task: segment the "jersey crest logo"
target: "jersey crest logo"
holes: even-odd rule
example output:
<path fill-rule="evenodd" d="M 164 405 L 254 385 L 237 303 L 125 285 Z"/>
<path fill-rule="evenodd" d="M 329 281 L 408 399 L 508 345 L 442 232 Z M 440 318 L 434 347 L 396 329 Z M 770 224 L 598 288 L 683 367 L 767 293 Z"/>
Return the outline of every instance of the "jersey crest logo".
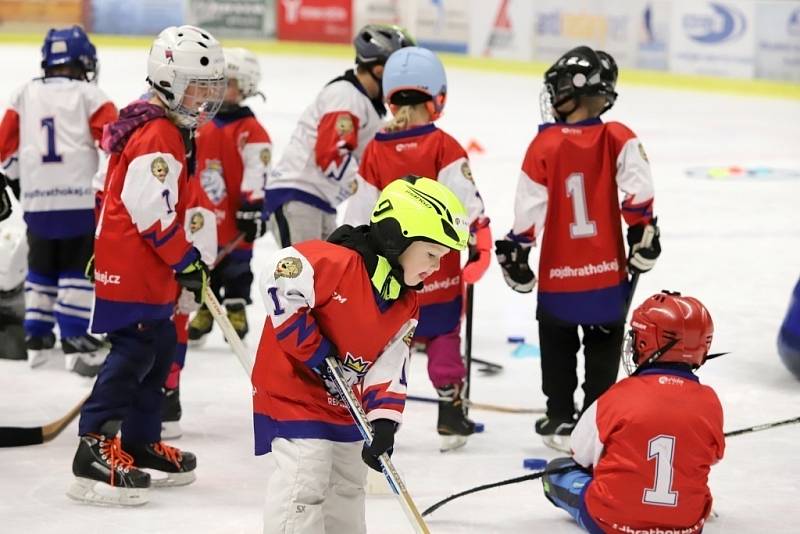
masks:
<path fill-rule="evenodd" d="M 169 172 L 169 167 L 166 161 L 162 156 L 157 156 L 151 163 L 151 172 L 153 176 L 163 184 Z"/>
<path fill-rule="evenodd" d="M 402 338 L 404 343 L 409 347 L 411 347 L 411 346 L 415 331 L 415 327 L 411 327 L 409 331 Z"/>
<path fill-rule="evenodd" d="M 463 162 L 461 166 L 461 170 L 462 174 L 468 181 L 473 182 L 474 182 L 474 179 L 470 168 L 467 162 Z"/>
<path fill-rule="evenodd" d="M 197 212 L 192 215 L 190 219 L 189 226 L 190 233 L 194 234 L 200 230 L 204 227 L 204 218 L 203 213 Z"/>
<path fill-rule="evenodd" d="M 201 184 L 211 202 L 217 205 L 225 199 L 227 195 L 226 185 L 224 179 L 222 166 L 220 160 L 206 160 L 206 165 L 200 175 Z"/>
<path fill-rule="evenodd" d="M 337 117 L 335 126 L 337 133 L 340 137 L 344 137 L 353 131 L 354 127 L 351 116 L 348 114 L 342 114 Z"/>
<path fill-rule="evenodd" d="M 265 167 L 269 165 L 271 161 L 271 152 L 269 148 L 265 148 L 261 150 L 259 154 L 259 158 L 262 163 Z"/>
<path fill-rule="evenodd" d="M 645 162 L 649 163 L 649 160 L 645 151 L 642 144 L 640 142 L 638 145 L 639 152 L 642 158 Z"/>
<path fill-rule="evenodd" d="M 370 365 L 370 362 L 366 361 L 362 358 L 358 356 L 353 356 L 349 351 L 344 358 L 343 365 L 346 369 L 355 373 L 360 377 L 365 375 Z"/>
<path fill-rule="evenodd" d="M 280 278 L 296 278 L 301 274 L 303 267 L 301 260 L 295 257 L 287 257 L 280 260 L 277 264 L 274 274 L 275 281 Z"/>
<path fill-rule="evenodd" d="M 334 300 L 343 304 L 347 302 L 348 298 L 344 297 L 340 294 L 338 292 L 334 291 L 332 296 L 333 300 Z"/>

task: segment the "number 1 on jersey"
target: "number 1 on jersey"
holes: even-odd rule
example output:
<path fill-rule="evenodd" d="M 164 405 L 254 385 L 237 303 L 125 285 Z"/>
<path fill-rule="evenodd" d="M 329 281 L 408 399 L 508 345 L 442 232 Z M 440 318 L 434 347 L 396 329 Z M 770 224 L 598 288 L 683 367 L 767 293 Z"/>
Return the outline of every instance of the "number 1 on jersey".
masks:
<path fill-rule="evenodd" d="M 566 184 L 567 196 L 572 199 L 572 203 L 574 215 L 574 222 L 570 224 L 570 234 L 571 238 L 576 239 L 590 237 L 596 235 L 596 223 L 588 218 L 588 214 L 584 183 L 584 175 L 581 173 L 571 173 L 566 180 Z"/>
<path fill-rule="evenodd" d="M 674 436 L 660 435 L 648 441 L 648 460 L 656 459 L 655 474 L 655 482 L 653 487 L 645 490 L 642 497 L 643 503 L 664 506 L 677 506 L 678 492 L 672 491 L 673 467 L 673 458 L 676 440 Z"/>
<path fill-rule="evenodd" d="M 62 157 L 56 151 L 55 140 L 56 142 L 55 125 L 55 121 L 54 117 L 46 117 L 41 120 L 42 127 L 46 129 L 47 143 L 47 153 L 42 156 L 42 163 L 58 163 L 62 162 Z"/>

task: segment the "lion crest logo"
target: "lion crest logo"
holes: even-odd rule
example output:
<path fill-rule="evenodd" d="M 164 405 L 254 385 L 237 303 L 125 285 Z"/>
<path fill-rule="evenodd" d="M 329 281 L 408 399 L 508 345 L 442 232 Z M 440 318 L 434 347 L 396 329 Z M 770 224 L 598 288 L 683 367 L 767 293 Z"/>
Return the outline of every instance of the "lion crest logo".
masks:
<path fill-rule="evenodd" d="M 159 180 L 163 184 L 169 172 L 169 167 L 166 161 L 163 157 L 159 156 L 154 158 L 150 166 L 151 172 L 155 178 Z"/>
<path fill-rule="evenodd" d="M 467 162 L 463 162 L 460 169 L 462 173 L 462 175 L 469 181 L 474 183 L 474 179 L 470 168 Z"/>
<path fill-rule="evenodd" d="M 271 152 L 269 148 L 263 148 L 259 153 L 259 158 L 261 162 L 265 167 L 269 165 L 271 161 Z"/>
<path fill-rule="evenodd" d="M 339 137 L 343 137 L 351 133 L 354 129 L 353 121 L 349 114 L 342 114 L 338 116 L 337 115 L 335 127 Z"/>
<path fill-rule="evenodd" d="M 204 217 L 202 213 L 196 211 L 191 217 L 189 223 L 189 227 L 190 233 L 194 234 L 199 231 L 204 227 Z"/>
<path fill-rule="evenodd" d="M 276 280 L 282 277 L 285 278 L 297 278 L 301 273 L 303 268 L 301 260 L 295 257 L 287 257 L 282 259 L 277 263 L 274 274 Z"/>
<path fill-rule="evenodd" d="M 402 338 L 404 343 L 409 347 L 411 347 L 412 341 L 415 333 L 415 329 L 413 326 Z"/>

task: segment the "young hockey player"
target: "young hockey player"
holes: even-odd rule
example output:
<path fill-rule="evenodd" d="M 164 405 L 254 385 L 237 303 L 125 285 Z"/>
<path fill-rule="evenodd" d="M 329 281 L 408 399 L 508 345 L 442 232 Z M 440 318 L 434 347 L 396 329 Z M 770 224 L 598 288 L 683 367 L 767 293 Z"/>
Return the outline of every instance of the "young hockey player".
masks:
<path fill-rule="evenodd" d="M 303 114 L 282 157 L 270 174 L 266 189 L 265 216 L 269 218 L 270 227 L 279 245 L 284 247 L 310 239 L 325 239 L 336 227 L 336 207 L 354 193 L 359 160 L 366 144 L 380 128 L 385 111 L 381 87 L 384 66 L 390 55 L 400 48 L 414 44 L 413 39 L 402 29 L 396 26 L 366 25 L 354 37 L 356 56 L 356 68 L 329 82 Z"/>
<path fill-rule="evenodd" d="M 211 286 L 220 301 L 225 305 L 228 317 L 242 339 L 249 330 L 244 306 L 251 303 L 250 295 L 253 276 L 250 266 L 253 241 L 264 233 L 265 225 L 262 219 L 263 194 L 272 151 L 270 137 L 249 107 L 241 105 L 245 99 L 260 94 L 258 86 L 261 78 L 260 66 L 255 55 L 243 48 L 225 48 L 227 88 L 222 107 L 213 120 L 198 130 L 197 139 L 197 173 L 217 215 L 218 242 L 221 249 L 244 234 L 244 242 L 227 254 L 213 270 L 211 276 Z M 209 310 L 203 305 L 192 320 L 189 327 L 189 340 L 197 344 L 212 330 L 213 318 Z"/>
<path fill-rule="evenodd" d="M 496 253 L 507 284 L 517 292 L 529 293 L 537 281 L 528 264 L 528 255 L 544 229 L 539 262 L 539 283 L 537 313 L 541 353 L 542 389 L 547 399 L 547 415 L 536 421 L 535 429 L 549 446 L 569 452 L 569 435 L 576 424 L 574 393 L 577 387 L 577 354 L 582 340 L 585 365 L 583 410 L 616 381 L 626 311 L 631 289 L 625 272 L 648 272 L 660 254 L 659 232 L 653 214 L 653 187 L 648 160 L 641 144 L 632 131 L 619 122 L 603 123 L 599 117 L 614 104 L 617 67 L 610 55 L 581 46 L 567 52 L 546 71 L 542 110 L 546 122 L 551 114 L 555 121 L 543 124 L 527 151 L 517 186 L 513 229 L 503 240 L 496 241 Z M 621 214 L 628 225 L 627 240 L 631 250 L 626 262 L 621 229 Z M 618 201 L 618 189 L 626 193 L 620 209 Z"/>
<path fill-rule="evenodd" d="M 185 234 L 186 202 L 193 162 L 191 158 L 192 130 L 213 117 L 221 102 L 224 89 L 224 59 L 221 46 L 208 32 L 190 25 L 163 29 L 149 51 L 147 79 L 151 87 L 151 99 L 135 102 L 121 111 L 120 119 L 106 128 L 102 145 L 111 154 L 96 239 L 94 273 L 96 294 L 92 326 L 93 332 L 107 332 L 112 348 L 99 373 L 90 397 L 83 406 L 79 424 L 80 441 L 72 466 L 76 479 L 67 495 L 75 499 L 102 504 L 136 505 L 147 502 L 151 478 L 143 469 L 159 471 L 167 477 L 153 480 L 153 485 L 182 485 L 194 481 L 195 456 L 164 444 L 160 441 L 162 389 L 172 362 L 176 345 L 175 327 L 171 319 L 180 293 L 183 302 L 188 290 L 199 304 L 208 279 L 208 268 Z"/>
<path fill-rule="evenodd" d="M 328 242 L 308 241 L 279 251 L 265 270 L 259 287 L 268 315 L 263 331 L 253 373 L 255 445 L 257 454 L 274 453 L 277 467 L 268 484 L 264 523 L 264 534 L 299 532 L 365 533 L 365 493 L 366 465 L 380 471 L 379 455 L 392 452 L 395 431 L 401 422 L 406 392 L 406 366 L 418 311 L 416 289 L 437 270 L 443 257 L 451 250 L 464 250 L 468 237 L 466 213 L 457 196 L 437 181 L 413 176 L 389 184 L 380 195 L 368 225 L 353 227 L 345 224 L 331 235 Z M 324 360 L 330 355 L 340 359 L 349 384 L 360 399 L 374 430 L 374 438 L 369 447 L 364 443 L 345 402 L 340 397 Z"/>
<path fill-rule="evenodd" d="M 437 431 L 443 436 L 442 451 L 465 445 L 467 435 L 474 433 L 475 424 L 466 417 L 462 403 L 462 395 L 466 373 L 461 354 L 461 327 L 462 305 L 465 283 L 473 284 L 478 281 L 489 265 L 492 239 L 488 220 L 484 215 L 484 206 L 473 179 L 466 152 L 455 139 L 434 124 L 444 109 L 447 88 L 445 71 L 438 57 L 426 48 L 406 47 L 393 54 L 384 68 L 383 90 L 394 116 L 393 121 L 368 144 L 361 161 L 357 192 L 349 201 L 345 221 L 351 225 L 369 221 L 370 211 L 380 193 L 388 184 L 408 174 L 431 176 L 454 191 L 467 210 L 471 235 L 470 260 L 462 271 L 460 254 L 452 251 L 443 259 L 441 268 L 425 282 L 420 295 L 420 318 L 414 341 L 426 345 L 429 376 L 440 397 Z"/>
<path fill-rule="evenodd" d="M 117 109 L 96 85 L 97 61 L 95 48 L 81 27 L 48 30 L 42 49 L 43 77 L 28 82 L 14 94 L 0 126 L 0 160 L 9 177 L 19 181 L 20 197 L 26 225 L 29 249 L 25 296 L 26 309 L 24 325 L 29 362 L 34 367 L 44 363 L 56 340 L 53 329 L 57 322 L 68 369 L 92 377 L 105 356 L 102 342 L 87 333 L 92 301 L 92 284 L 83 277 L 84 267 L 92 254 L 95 223 L 93 211 L 94 201 L 90 183 L 98 167 L 97 143 L 105 125 L 117 117 Z"/>
<path fill-rule="evenodd" d="M 707 309 L 695 298 L 682 296 L 678 293 L 662 292 L 647 299 L 633 314 L 625 351 L 626 367 L 631 376 L 614 385 L 597 399 L 581 416 L 572 434 L 572 458 L 560 458 L 549 462 L 548 469 L 566 469 L 561 473 L 544 476 L 543 481 L 545 496 L 558 507 L 565 509 L 586 530 L 593 533 L 673 532 L 700 533 L 713 506 L 708 483 L 709 468 L 721 459 L 725 449 L 722 406 L 713 389 L 700 383 L 694 372 L 712 355 L 708 354 L 713 334 L 713 322 Z"/>

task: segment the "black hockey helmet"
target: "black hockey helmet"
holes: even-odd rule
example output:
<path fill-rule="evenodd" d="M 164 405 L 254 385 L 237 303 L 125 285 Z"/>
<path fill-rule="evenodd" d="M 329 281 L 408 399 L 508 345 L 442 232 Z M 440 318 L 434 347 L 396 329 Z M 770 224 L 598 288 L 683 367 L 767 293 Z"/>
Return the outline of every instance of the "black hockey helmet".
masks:
<path fill-rule="evenodd" d="M 356 52 L 356 63 L 361 66 L 366 67 L 385 64 L 391 54 L 402 47 L 415 46 L 415 41 L 405 29 L 396 25 L 390 25 L 368 24 L 359 30 L 353 41 Z"/>
<path fill-rule="evenodd" d="M 576 99 L 581 96 L 605 95 L 612 105 L 616 97 L 614 90 L 618 71 L 616 64 L 609 54 L 604 52 L 598 53 L 587 46 L 580 46 L 572 49 L 563 55 L 545 72 L 544 79 L 545 89 L 549 95 L 553 108 L 557 108 L 571 99 Z M 612 106 L 607 105 L 603 112 Z"/>

